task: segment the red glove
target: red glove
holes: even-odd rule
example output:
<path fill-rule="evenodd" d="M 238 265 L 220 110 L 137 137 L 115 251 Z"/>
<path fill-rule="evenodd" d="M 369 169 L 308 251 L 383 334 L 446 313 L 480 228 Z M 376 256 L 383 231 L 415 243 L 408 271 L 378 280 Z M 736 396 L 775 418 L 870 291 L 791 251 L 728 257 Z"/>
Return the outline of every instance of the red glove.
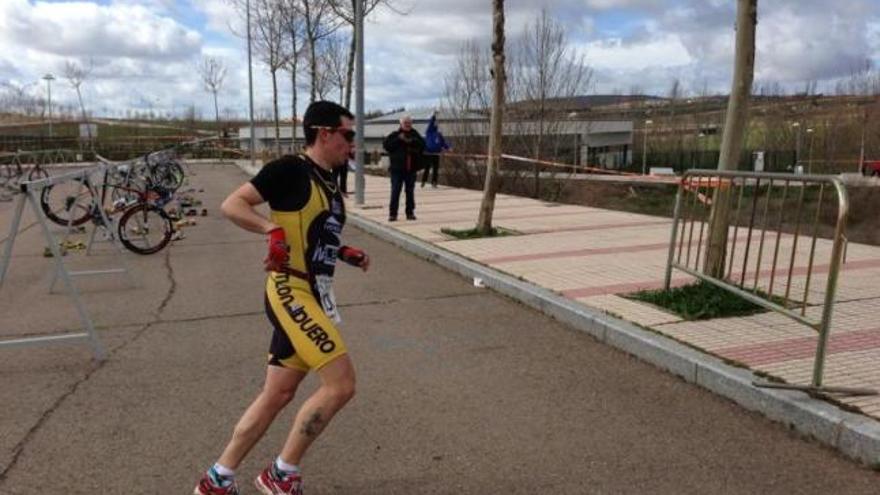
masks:
<path fill-rule="evenodd" d="M 289 259 L 289 247 L 286 241 L 285 232 L 280 226 L 268 232 L 268 254 L 264 262 L 266 271 L 276 271 L 283 272 L 287 266 Z"/>
<path fill-rule="evenodd" d="M 367 257 L 365 252 L 359 249 L 348 246 L 341 246 L 338 251 L 338 258 L 350 265 L 357 267 L 362 267 Z"/>

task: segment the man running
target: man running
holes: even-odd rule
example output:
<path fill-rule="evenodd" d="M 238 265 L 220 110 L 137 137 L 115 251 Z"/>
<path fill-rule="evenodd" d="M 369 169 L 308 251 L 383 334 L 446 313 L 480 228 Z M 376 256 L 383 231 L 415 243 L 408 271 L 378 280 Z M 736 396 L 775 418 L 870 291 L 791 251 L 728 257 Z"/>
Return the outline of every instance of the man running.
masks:
<path fill-rule="evenodd" d="M 229 195 L 221 206 L 223 214 L 242 229 L 268 235 L 268 255 L 264 262 L 269 275 L 266 283 L 265 308 L 273 329 L 264 388 L 236 424 L 231 439 L 217 462 L 208 469 L 194 490 L 197 495 L 238 495 L 234 471 L 265 432 L 278 413 L 292 400 L 299 384 L 311 369 L 320 376 L 320 387 L 307 399 L 298 412 L 280 454 L 255 480 L 256 487 L 266 495 L 290 494 L 301 495 L 303 483 L 299 465 L 307 449 L 335 415 L 354 395 L 355 372 L 336 324 L 340 321 L 331 284 L 337 258 L 367 271 L 370 258 L 360 249 L 340 245 L 340 235 L 345 219 L 344 202 L 337 183 L 333 181 L 332 168 L 346 166 L 354 137 L 352 126 L 353 115 L 345 108 L 332 102 L 318 101 L 308 107 L 303 120 L 306 148 L 303 155 L 283 157 L 266 164 L 254 178 Z M 269 202 L 270 217 L 266 218 L 255 210 L 256 205 Z"/>

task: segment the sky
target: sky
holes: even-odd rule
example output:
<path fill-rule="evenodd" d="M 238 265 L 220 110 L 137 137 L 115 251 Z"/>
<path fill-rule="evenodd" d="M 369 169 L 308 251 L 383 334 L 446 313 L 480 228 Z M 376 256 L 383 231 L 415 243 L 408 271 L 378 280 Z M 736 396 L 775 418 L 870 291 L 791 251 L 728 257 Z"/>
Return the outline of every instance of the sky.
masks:
<path fill-rule="evenodd" d="M 248 110 L 246 42 L 237 33 L 243 24 L 227 0 L 0 0 L 0 82 L 27 87 L 31 95 L 46 95 L 45 73 L 53 73 L 52 103 L 74 104 L 77 95 L 62 75 L 65 61 L 94 66 L 91 76 L 82 86 L 86 107 L 96 115 L 117 116 L 136 110 L 178 115 L 193 104 L 204 117 L 213 118 L 213 104 L 195 68 L 204 56 L 219 57 L 229 70 L 219 97 L 221 110 L 244 118 Z M 506 0 L 505 9 L 508 44 L 539 16 L 542 9 L 564 26 L 572 54 L 582 55 L 594 73 L 592 94 L 638 91 L 664 96 L 677 78 L 687 93 L 728 93 L 732 77 L 736 0 Z M 367 20 L 365 28 L 365 106 L 368 111 L 440 106 L 444 90 L 443 78 L 453 69 L 461 45 L 470 40 L 488 45 L 492 29 L 491 0 L 390 0 L 395 9 L 377 9 Z M 846 77 L 869 61 L 880 68 L 880 0 L 759 0 L 755 83 L 778 83 L 791 91 L 803 88 L 807 81 L 818 81 L 820 90 L 830 91 L 837 79 Z M 267 112 L 271 105 L 271 84 L 266 66 L 254 59 L 255 113 Z M 283 83 L 279 101 L 284 119 L 290 117 L 290 90 Z"/>

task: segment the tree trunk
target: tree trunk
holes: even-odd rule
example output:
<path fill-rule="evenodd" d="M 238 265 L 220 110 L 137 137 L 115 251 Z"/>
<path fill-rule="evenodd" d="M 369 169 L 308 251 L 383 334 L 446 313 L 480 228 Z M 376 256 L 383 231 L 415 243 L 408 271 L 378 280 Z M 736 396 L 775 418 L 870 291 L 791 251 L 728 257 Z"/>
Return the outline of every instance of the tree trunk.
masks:
<path fill-rule="evenodd" d="M 92 137 L 91 128 L 89 124 L 79 86 L 76 86 L 76 90 L 81 109 L 82 120 L 86 127 L 89 144 L 90 149 L 94 150 L 94 145 Z"/>
<path fill-rule="evenodd" d="M 219 112 L 217 94 L 217 90 L 213 91 L 214 100 L 215 112 L 215 120 L 218 125 L 219 125 L 220 121 L 219 116 Z"/>
<path fill-rule="evenodd" d="M 309 70 L 311 82 L 310 85 L 310 104 L 315 102 L 318 84 L 317 77 L 318 79 L 318 74 L 316 54 L 316 40 L 310 38 L 309 43 L 309 54 L 310 52 L 309 61 L 310 65 Z"/>
<path fill-rule="evenodd" d="M 737 168 L 748 118 L 748 107 L 754 72 L 755 54 L 755 36 L 757 20 L 757 0 L 738 0 L 737 7 L 735 63 L 731 93 L 729 100 L 718 166 L 718 170 L 733 170 Z M 704 273 L 714 278 L 722 278 L 724 274 L 727 240 L 730 220 L 729 215 L 729 198 L 731 191 L 729 184 L 722 181 L 714 191 L 709 223 L 710 227 L 709 237 L 707 241 Z"/>
<path fill-rule="evenodd" d="M 493 104 L 491 113 L 489 145 L 484 191 L 476 230 L 485 236 L 492 232 L 492 219 L 498 178 L 497 173 L 500 163 L 504 98 L 504 88 L 506 79 L 505 70 L 505 56 L 504 45 L 505 41 L 504 24 L 504 0 L 493 0 L 493 39 L 492 48 L 494 65 L 493 72 L 494 81 L 493 86 Z"/>
<path fill-rule="evenodd" d="M 278 105 L 277 76 L 277 70 L 271 70 L 273 93 L 273 105 L 275 129 L 275 138 L 276 152 L 277 156 L 281 156 L 280 131 L 280 125 Z"/>
<path fill-rule="evenodd" d="M 297 101 L 298 93 L 296 85 L 296 77 L 297 63 L 294 61 L 291 68 L 292 100 L 292 135 L 291 152 L 295 154 L 298 150 L 296 146 L 297 132 Z"/>

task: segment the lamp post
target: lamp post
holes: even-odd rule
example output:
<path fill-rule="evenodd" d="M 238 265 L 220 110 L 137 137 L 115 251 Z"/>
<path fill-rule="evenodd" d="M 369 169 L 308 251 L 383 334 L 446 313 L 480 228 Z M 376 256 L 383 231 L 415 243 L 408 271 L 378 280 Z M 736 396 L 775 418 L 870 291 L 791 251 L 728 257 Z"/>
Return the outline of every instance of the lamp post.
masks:
<path fill-rule="evenodd" d="M 796 141 L 795 168 L 795 172 L 797 171 L 796 167 L 799 165 L 800 157 L 801 133 L 801 129 L 800 122 L 792 122 L 792 127 L 796 129 L 796 135 L 795 139 Z"/>
<path fill-rule="evenodd" d="M 252 170 L 255 166 L 255 161 L 256 143 L 254 119 L 253 86 L 252 61 L 251 21 L 250 16 L 250 0 L 247 0 L 246 5 L 247 38 L 248 54 L 248 73 L 249 95 L 249 109 L 250 131 L 250 152 L 251 164 Z"/>
<path fill-rule="evenodd" d="M 56 78 L 50 73 L 48 73 L 41 78 L 47 82 L 48 111 L 49 137 L 51 138 L 53 137 L 52 116 L 51 87 L 51 82 Z"/>
<path fill-rule="evenodd" d="M 364 65 L 364 7 L 363 0 L 355 0 L 355 20 L 356 78 L 355 82 L 356 110 L 356 152 L 355 203 L 362 206 L 365 201 L 365 193 L 364 160 L 365 156 L 364 139 L 364 86 L 365 82 Z"/>
<path fill-rule="evenodd" d="M 644 121 L 644 125 L 645 123 L 643 134 L 643 146 L 642 169 L 642 175 L 646 175 L 647 171 L 646 162 L 647 142 L 647 138 L 649 127 L 653 122 L 653 121 L 649 119 Z"/>

